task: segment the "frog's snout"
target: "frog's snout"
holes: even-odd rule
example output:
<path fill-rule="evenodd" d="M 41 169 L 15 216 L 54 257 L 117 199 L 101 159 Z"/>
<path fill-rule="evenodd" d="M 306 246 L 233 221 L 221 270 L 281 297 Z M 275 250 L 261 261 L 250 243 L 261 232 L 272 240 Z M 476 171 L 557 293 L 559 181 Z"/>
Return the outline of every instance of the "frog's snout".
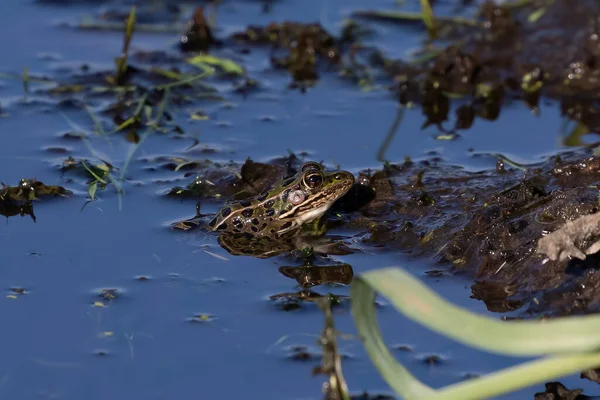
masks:
<path fill-rule="evenodd" d="M 332 177 L 332 182 L 338 184 L 340 184 L 345 187 L 349 188 L 354 184 L 355 180 L 353 174 L 350 173 L 345 171 L 337 171 Z"/>

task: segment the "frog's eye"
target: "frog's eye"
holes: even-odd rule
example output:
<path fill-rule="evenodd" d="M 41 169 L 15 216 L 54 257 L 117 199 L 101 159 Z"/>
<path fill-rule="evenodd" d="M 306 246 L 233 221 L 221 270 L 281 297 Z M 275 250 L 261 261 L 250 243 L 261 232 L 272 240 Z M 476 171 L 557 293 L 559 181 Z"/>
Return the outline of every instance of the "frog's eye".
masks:
<path fill-rule="evenodd" d="M 321 165 L 319 163 L 313 162 L 306 162 L 308 163 L 304 163 L 301 168 L 301 172 L 305 172 L 310 170 L 314 170 L 321 171 L 322 169 Z"/>
<path fill-rule="evenodd" d="M 323 182 L 323 176 L 320 172 L 314 171 L 309 171 L 304 177 L 303 182 L 304 180 L 304 183 L 308 188 L 313 189 L 318 188 Z"/>

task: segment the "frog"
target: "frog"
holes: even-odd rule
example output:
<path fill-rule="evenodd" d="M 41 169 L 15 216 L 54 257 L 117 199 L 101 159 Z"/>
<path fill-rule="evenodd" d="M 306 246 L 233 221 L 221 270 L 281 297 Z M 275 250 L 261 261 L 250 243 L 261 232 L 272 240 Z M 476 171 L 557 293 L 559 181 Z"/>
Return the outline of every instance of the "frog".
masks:
<path fill-rule="evenodd" d="M 352 173 L 342 170 L 326 172 L 319 163 L 311 161 L 302 164 L 296 175 L 282 179 L 263 193 L 251 199 L 234 201 L 225 204 L 208 224 L 207 230 L 217 232 L 221 234 L 232 234 L 249 240 L 254 239 L 276 239 L 287 236 L 312 223 L 313 227 L 336 201 L 346 194 L 354 184 L 354 177 Z"/>

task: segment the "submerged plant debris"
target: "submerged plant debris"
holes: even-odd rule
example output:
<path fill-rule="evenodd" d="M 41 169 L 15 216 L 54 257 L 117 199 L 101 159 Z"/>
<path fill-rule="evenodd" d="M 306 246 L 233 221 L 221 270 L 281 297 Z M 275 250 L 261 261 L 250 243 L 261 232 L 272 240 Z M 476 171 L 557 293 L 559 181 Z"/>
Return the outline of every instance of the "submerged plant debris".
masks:
<path fill-rule="evenodd" d="M 350 400 L 350 397 L 347 384 L 342 371 L 341 357 L 338 351 L 337 339 L 338 333 L 335 327 L 332 313 L 330 300 L 327 298 L 320 298 L 317 302 L 317 304 L 324 314 L 325 318 L 325 325 L 319 339 L 319 343 L 323 349 L 322 365 L 313 369 L 313 375 L 322 374 L 328 376 L 328 380 L 323 386 L 324 400 Z"/>

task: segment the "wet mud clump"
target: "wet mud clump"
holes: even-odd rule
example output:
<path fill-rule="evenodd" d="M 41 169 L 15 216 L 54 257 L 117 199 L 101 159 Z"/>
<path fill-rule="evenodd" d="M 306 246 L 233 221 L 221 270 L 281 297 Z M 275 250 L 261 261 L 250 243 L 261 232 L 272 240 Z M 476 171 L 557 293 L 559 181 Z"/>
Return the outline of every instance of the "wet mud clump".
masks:
<path fill-rule="evenodd" d="M 284 51 L 284 55 L 271 56 L 271 64 L 276 69 L 284 69 L 290 72 L 296 84 L 310 85 L 316 82 L 319 76 L 318 71 L 320 66 L 324 67 L 337 65 L 341 60 L 341 54 L 343 42 L 330 34 L 319 24 L 305 24 L 293 22 L 285 22 L 281 23 L 272 23 L 264 27 L 250 26 L 245 31 L 234 34 L 231 38 L 234 42 L 245 44 L 253 44 L 268 45 L 275 50 Z"/>
<path fill-rule="evenodd" d="M 472 289 L 473 297 L 484 301 L 490 310 L 497 312 L 519 310 L 525 315 L 557 315 L 600 311 L 600 276 L 597 272 L 599 230 L 596 223 L 600 218 L 599 192 L 596 184 L 599 177 L 600 159 L 593 156 L 582 157 L 581 152 L 573 152 L 527 168 L 523 167 L 473 173 L 431 162 L 391 165 L 378 174 L 377 180 L 392 184 L 395 189 L 350 213 L 352 227 L 366 229 L 358 235 L 363 243 L 382 251 L 400 250 L 416 257 L 428 256 L 457 274 L 465 274 L 475 279 Z M 575 229 L 564 224 L 582 217 Z M 559 239 L 546 242 L 553 235 Z"/>

